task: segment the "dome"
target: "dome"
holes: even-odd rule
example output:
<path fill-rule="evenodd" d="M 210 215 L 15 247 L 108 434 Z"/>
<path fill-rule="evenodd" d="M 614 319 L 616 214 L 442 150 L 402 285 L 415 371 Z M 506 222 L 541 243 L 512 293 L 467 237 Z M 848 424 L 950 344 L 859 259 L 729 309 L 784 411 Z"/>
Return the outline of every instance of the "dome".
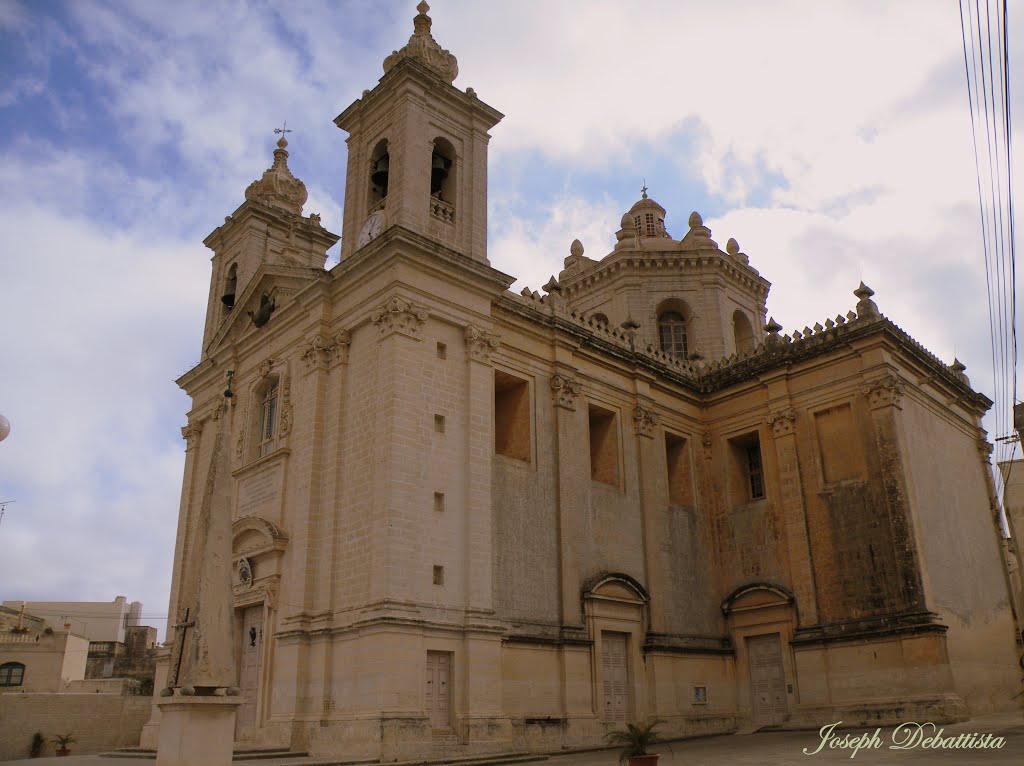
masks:
<path fill-rule="evenodd" d="M 265 171 L 261 178 L 249 185 L 245 192 L 245 199 L 298 214 L 302 214 L 302 208 L 308 197 L 305 185 L 293 175 L 287 165 L 288 152 L 286 151 L 287 141 L 283 136 L 277 143 L 278 147 L 274 152 L 274 161 L 272 167 Z"/>
<path fill-rule="evenodd" d="M 641 238 L 655 237 L 672 239 L 665 228 L 665 221 L 666 211 L 661 205 L 647 196 L 646 185 L 642 190 L 642 198 L 635 203 L 623 217 L 622 222 L 623 229 L 627 228 L 627 222 Z"/>

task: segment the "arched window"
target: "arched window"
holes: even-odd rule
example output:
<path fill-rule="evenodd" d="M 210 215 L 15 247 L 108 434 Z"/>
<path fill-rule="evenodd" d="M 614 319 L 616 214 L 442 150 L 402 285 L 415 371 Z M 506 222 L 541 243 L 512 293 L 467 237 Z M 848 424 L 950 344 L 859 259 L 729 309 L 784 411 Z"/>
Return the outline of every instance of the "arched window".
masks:
<path fill-rule="evenodd" d="M 233 264 L 229 267 L 222 296 L 222 302 L 228 310 L 232 309 L 235 302 L 237 282 L 237 264 Z"/>
<path fill-rule="evenodd" d="M 685 319 L 680 311 L 663 311 L 658 318 L 659 342 L 662 351 L 683 358 L 687 356 L 687 341 Z"/>
<path fill-rule="evenodd" d="M 257 450 L 256 457 L 263 457 L 274 451 L 277 445 L 278 425 L 278 395 L 279 391 L 278 378 L 270 378 L 260 387 L 256 389 L 255 396 L 257 401 L 255 430 Z"/>
<path fill-rule="evenodd" d="M 387 139 L 381 139 L 376 145 L 370 156 L 370 184 L 368 204 L 368 213 L 384 207 L 383 202 L 387 196 L 388 192 L 389 166 L 390 162 L 388 150 L 388 143 Z"/>
<path fill-rule="evenodd" d="M 747 353 L 753 350 L 755 346 L 755 341 L 753 332 L 750 321 L 743 312 L 736 310 L 733 316 L 733 326 L 736 351 L 742 353 Z"/>
<path fill-rule="evenodd" d="M 448 223 L 454 223 L 456 196 L 456 157 L 453 145 L 445 139 L 439 137 L 434 139 L 431 157 L 430 211 L 432 216 Z"/>
<path fill-rule="evenodd" d="M 25 665 L 20 663 L 11 662 L 0 665 L 0 687 L 4 687 L 19 686 L 23 685 L 24 677 Z"/>

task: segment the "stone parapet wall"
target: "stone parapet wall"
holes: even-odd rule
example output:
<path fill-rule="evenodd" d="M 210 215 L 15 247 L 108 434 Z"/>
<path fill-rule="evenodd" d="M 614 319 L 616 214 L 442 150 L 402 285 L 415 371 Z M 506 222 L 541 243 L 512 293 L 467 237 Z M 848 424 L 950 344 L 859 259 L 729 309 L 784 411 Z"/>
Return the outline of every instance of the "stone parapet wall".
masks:
<path fill-rule="evenodd" d="M 84 694 L 65 694 L 26 693 L 0 695 L 0 761 L 27 758 L 32 737 L 35 732 L 42 732 L 47 741 L 42 755 L 51 756 L 55 755 L 52 740 L 53 735 L 71 733 L 77 742 L 71 748 L 73 755 L 84 755 L 138 745 L 141 730 L 150 713 L 150 698 L 90 693 Z"/>

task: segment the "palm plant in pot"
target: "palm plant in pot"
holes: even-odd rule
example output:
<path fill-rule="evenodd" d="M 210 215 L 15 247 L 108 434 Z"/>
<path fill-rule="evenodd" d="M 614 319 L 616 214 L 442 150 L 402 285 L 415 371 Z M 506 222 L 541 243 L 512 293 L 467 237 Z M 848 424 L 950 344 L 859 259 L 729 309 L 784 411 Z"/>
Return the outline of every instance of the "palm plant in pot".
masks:
<path fill-rule="evenodd" d="M 620 764 L 628 762 L 629 766 L 656 766 L 659 757 L 657 753 L 648 753 L 647 748 L 662 741 L 656 729 L 663 722 L 657 719 L 648 723 L 642 724 L 627 723 L 625 729 L 616 730 L 605 734 L 605 739 L 611 744 L 624 746 L 618 759 Z"/>
<path fill-rule="evenodd" d="M 37 758 L 41 756 L 45 741 L 44 735 L 38 731 L 32 737 L 30 748 L 30 757 Z"/>
<path fill-rule="evenodd" d="M 68 745 L 75 743 L 76 741 L 72 733 L 55 735 L 52 739 L 53 743 L 57 746 L 56 755 L 59 756 L 67 756 L 71 753 Z"/>

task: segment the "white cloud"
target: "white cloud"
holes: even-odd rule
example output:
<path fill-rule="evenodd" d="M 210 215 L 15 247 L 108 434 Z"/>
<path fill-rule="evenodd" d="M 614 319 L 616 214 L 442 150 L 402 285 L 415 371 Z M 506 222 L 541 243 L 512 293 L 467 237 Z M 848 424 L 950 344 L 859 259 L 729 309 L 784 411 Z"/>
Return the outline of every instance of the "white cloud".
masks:
<path fill-rule="evenodd" d="M 572 240 L 579 239 L 584 244 L 586 256 L 598 259 L 609 251 L 615 239 L 607 232 L 606 221 L 617 220 L 622 216 L 608 198 L 589 200 L 565 194 L 556 197 L 540 220 L 525 220 L 514 212 L 522 201 L 514 192 L 492 200 L 489 215 L 489 259 L 494 267 L 516 277 L 517 281 L 511 289 L 518 291 L 525 287 L 539 291 L 551 276 L 562 270 L 564 258 L 568 256 Z"/>

